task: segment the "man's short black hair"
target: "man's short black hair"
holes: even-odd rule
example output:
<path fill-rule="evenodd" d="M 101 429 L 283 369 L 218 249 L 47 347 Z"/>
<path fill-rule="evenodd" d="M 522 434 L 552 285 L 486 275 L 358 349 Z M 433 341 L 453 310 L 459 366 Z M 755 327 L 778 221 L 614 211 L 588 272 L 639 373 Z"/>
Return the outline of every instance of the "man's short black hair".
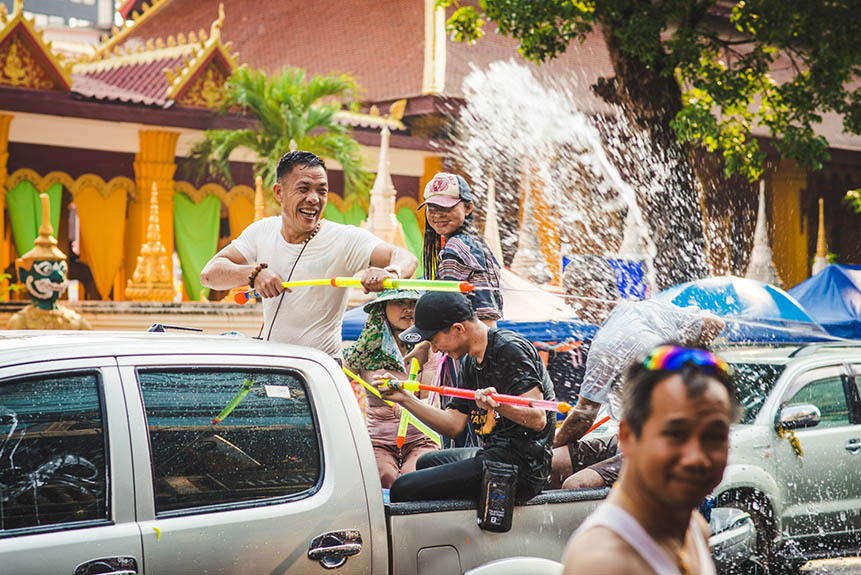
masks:
<path fill-rule="evenodd" d="M 304 151 L 292 151 L 283 155 L 278 162 L 276 173 L 276 181 L 280 182 L 285 177 L 290 174 L 295 166 L 310 167 L 315 167 L 320 166 L 326 169 L 323 159 L 310 152 Z"/>
<path fill-rule="evenodd" d="M 693 363 L 686 363 L 680 371 L 650 370 L 645 367 L 642 357 L 630 365 L 625 374 L 623 386 L 623 401 L 622 416 L 637 438 L 641 436 L 643 426 L 651 414 L 651 401 L 654 388 L 662 381 L 673 375 L 680 375 L 687 390 L 688 397 L 695 398 L 702 394 L 708 386 L 708 376 L 715 378 L 726 388 L 730 399 L 730 418 L 732 422 L 738 421 L 742 410 L 736 395 L 735 383 L 731 376 L 717 372 L 706 371 Z M 661 345 L 681 346 L 678 342 L 669 342 Z"/>

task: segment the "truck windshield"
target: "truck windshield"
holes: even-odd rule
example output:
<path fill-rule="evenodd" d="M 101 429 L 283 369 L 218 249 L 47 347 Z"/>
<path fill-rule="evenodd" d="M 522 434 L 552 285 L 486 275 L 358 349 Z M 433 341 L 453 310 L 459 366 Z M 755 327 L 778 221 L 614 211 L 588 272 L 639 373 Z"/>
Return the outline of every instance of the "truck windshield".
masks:
<path fill-rule="evenodd" d="M 784 369 L 783 365 L 753 363 L 736 363 L 732 364 L 734 371 L 734 380 L 736 388 L 736 395 L 744 410 L 740 423 L 752 423 L 760 410 L 765 400 L 771 392 Z"/>

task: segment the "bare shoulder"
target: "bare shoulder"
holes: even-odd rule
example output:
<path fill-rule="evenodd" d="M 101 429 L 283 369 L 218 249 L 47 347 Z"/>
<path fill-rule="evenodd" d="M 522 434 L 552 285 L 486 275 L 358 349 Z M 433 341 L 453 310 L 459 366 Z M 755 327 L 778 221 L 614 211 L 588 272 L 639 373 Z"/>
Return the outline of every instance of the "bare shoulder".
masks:
<path fill-rule="evenodd" d="M 708 524 L 705 519 L 699 511 L 695 510 L 692 513 L 692 522 L 696 529 L 696 534 L 703 537 L 707 541 L 710 536 L 710 528 Z"/>
<path fill-rule="evenodd" d="M 569 541 L 563 557 L 564 568 L 563 575 L 579 575 L 585 573 L 592 575 L 648 575 L 651 571 L 637 551 L 613 531 L 605 527 L 597 526 L 580 533 Z"/>

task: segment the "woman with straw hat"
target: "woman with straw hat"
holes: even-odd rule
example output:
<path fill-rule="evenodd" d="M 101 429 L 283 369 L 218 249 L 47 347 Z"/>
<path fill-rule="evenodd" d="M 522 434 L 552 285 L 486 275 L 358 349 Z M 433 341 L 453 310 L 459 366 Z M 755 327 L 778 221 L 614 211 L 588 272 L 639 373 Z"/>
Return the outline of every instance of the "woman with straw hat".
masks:
<path fill-rule="evenodd" d="M 377 298 L 364 306 L 364 310 L 369 314 L 365 325 L 356 343 L 345 351 L 344 360 L 346 365 L 367 381 L 371 381 L 374 375 L 388 372 L 402 380 L 407 378 L 404 368 L 404 358 L 412 349 L 413 345 L 401 341 L 397 335 L 412 326 L 415 304 L 420 295 L 418 291 L 394 289 L 381 292 Z M 366 390 L 366 420 L 380 474 L 382 487 L 388 489 L 399 475 L 415 470 L 415 463 L 419 456 L 439 448 L 431 439 L 411 425 L 407 429 L 403 444 L 398 448 L 397 439 L 402 410 L 398 405 L 390 406 Z M 433 371 L 422 371 L 421 378 L 429 383 L 433 378 Z M 426 357 L 420 359 L 420 364 L 426 363 Z M 423 398 L 428 392 L 421 392 Z"/>

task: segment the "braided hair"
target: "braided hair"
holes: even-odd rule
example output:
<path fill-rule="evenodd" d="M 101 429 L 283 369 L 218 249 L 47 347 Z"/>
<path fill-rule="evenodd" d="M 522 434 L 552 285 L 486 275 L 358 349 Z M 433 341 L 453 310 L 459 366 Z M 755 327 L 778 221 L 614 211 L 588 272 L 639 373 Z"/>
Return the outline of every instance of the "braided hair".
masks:
<path fill-rule="evenodd" d="M 437 272 L 439 264 L 439 256 L 443 246 L 443 238 L 435 231 L 426 218 L 423 243 L 422 260 L 425 279 L 437 279 Z M 452 236 L 460 234 L 468 234 L 474 237 L 482 244 L 482 248 L 486 255 L 491 252 L 483 239 L 478 232 L 474 220 L 474 211 L 465 217 L 464 222 L 460 227 L 451 234 Z"/>

